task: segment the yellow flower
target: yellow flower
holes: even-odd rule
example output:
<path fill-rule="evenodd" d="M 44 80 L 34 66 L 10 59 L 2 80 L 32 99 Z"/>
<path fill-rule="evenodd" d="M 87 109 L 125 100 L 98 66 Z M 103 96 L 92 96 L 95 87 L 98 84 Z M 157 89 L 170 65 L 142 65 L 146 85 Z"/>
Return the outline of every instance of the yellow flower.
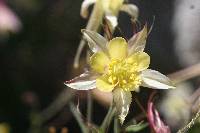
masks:
<path fill-rule="evenodd" d="M 74 89 L 81 90 L 87 90 L 96 88 L 102 91 L 107 92 L 113 92 L 113 99 L 121 124 L 124 121 L 126 116 L 127 116 L 132 99 L 131 91 L 135 91 L 139 89 L 139 86 L 142 86 L 157 89 L 164 89 L 175 88 L 169 78 L 155 70 L 148 69 L 150 62 L 150 56 L 146 53 L 144 51 L 145 46 L 148 32 L 147 31 L 147 26 L 145 25 L 143 29 L 132 37 L 128 42 L 122 37 L 116 37 L 109 41 L 107 41 L 104 37 L 97 33 L 92 31 L 84 30 L 82 31 L 86 39 L 91 50 L 94 54 L 90 57 L 90 61 L 91 71 L 86 72 L 70 81 L 65 82 L 66 85 Z"/>
<path fill-rule="evenodd" d="M 117 20 L 119 12 L 122 11 L 130 15 L 133 20 L 136 20 L 138 16 L 138 7 L 133 4 L 124 4 L 124 0 L 84 0 L 81 6 L 81 10 L 80 13 L 83 18 L 87 18 L 89 13 L 88 13 L 89 11 L 88 10 L 90 5 L 94 4 L 94 6 L 91 14 L 86 27 L 87 30 L 97 31 L 100 27 L 102 23 L 103 18 L 106 18 L 107 21 L 106 21 L 109 28 L 112 33 L 118 24 L 118 22 Z M 79 62 L 80 56 L 84 46 L 85 46 L 85 41 L 82 39 L 79 44 L 74 61 L 74 66 L 75 68 L 79 67 Z"/>
<path fill-rule="evenodd" d="M 90 59 L 90 63 L 92 70 L 103 75 L 96 79 L 96 87 L 102 91 L 108 92 L 113 91 L 114 88 L 120 88 L 124 90 L 125 91 L 133 91 L 138 88 L 141 84 L 142 82 L 141 75 L 141 71 L 142 71 L 148 68 L 150 63 L 150 59 L 149 55 L 144 52 L 137 52 L 130 55 L 128 53 L 128 45 L 125 39 L 124 39 L 120 37 L 117 37 L 108 42 L 108 55 L 102 52 L 101 51 L 94 54 L 92 56 Z"/>

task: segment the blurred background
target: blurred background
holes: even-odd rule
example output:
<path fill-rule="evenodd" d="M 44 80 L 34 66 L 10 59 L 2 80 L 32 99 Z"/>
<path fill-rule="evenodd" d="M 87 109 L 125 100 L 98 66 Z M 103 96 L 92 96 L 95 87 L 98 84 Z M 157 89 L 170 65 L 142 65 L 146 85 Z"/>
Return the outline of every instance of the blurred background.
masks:
<path fill-rule="evenodd" d="M 80 17 L 80 9 L 82 0 L 0 0 L 0 133 L 7 133 L 6 129 L 13 133 L 25 133 L 30 132 L 33 122 L 34 115 L 42 111 L 50 105 L 65 89 L 69 89 L 62 83 L 83 72 L 83 66 L 79 69 L 73 69 L 73 61 L 77 47 L 81 38 L 81 34 L 80 30 L 84 28 L 88 21 Z M 146 49 L 147 53 L 151 56 L 151 64 L 150 68 L 157 70 L 165 74 L 169 74 L 186 67 L 198 63 L 200 58 L 200 48 L 199 41 L 200 29 L 199 25 L 200 19 L 200 2 L 197 0 L 170 0 L 166 1 L 160 0 L 130 0 L 130 2 L 137 5 L 139 9 L 139 20 L 143 25 L 146 21 L 151 26 L 155 15 L 155 22 L 151 33 L 148 38 Z M 58 132 L 65 133 L 67 129 L 70 133 L 80 132 L 79 127 L 66 105 L 50 118 L 41 124 L 44 132 L 54 133 L 55 127 Z M 119 27 L 125 36 L 128 38 L 132 36 L 132 27 L 129 16 L 120 12 L 119 21 Z M 100 124 L 107 111 L 107 107 L 94 100 L 93 119 L 95 123 Z M 86 111 L 86 92 L 77 92 L 74 100 L 76 104 L 80 98 L 80 109 L 84 114 Z M 145 106 L 146 102 L 151 91 L 147 89 L 142 89 L 140 94 L 135 94 Z M 192 92 L 195 88 L 199 87 L 199 79 L 194 79 L 187 84 L 186 90 Z M 130 108 L 131 112 L 128 118 L 134 115 L 134 112 L 141 112 L 134 103 Z M 164 97 L 167 91 L 164 91 L 159 98 Z M 86 51 L 82 55 L 82 60 L 85 59 Z M 161 108 L 164 117 L 165 111 Z M 176 124 L 175 129 L 181 126 Z"/>

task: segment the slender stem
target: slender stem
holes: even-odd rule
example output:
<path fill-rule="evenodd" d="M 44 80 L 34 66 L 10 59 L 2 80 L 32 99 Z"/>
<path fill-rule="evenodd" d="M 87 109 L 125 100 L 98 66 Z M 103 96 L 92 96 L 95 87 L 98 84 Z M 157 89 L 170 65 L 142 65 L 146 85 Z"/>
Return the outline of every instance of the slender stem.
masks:
<path fill-rule="evenodd" d="M 147 115 L 147 113 L 144 108 L 136 96 L 135 100 L 137 104 L 142 111 L 144 115 Z"/>
<path fill-rule="evenodd" d="M 88 103 L 87 108 L 87 121 L 90 122 L 92 121 L 92 106 L 93 102 L 91 94 L 91 91 L 88 91 L 87 96 L 87 105 Z"/>
<path fill-rule="evenodd" d="M 65 89 L 52 104 L 44 110 L 39 114 L 42 118 L 43 121 L 41 122 L 43 123 L 47 121 L 59 112 L 70 100 L 74 97 L 76 90 L 74 90 L 70 88 L 66 89 Z"/>
<path fill-rule="evenodd" d="M 110 124 L 113 117 L 116 111 L 116 108 L 112 105 L 114 104 L 111 104 L 107 114 L 103 121 L 103 123 L 102 123 L 100 128 L 101 130 L 101 132 L 105 133 Z"/>
<path fill-rule="evenodd" d="M 119 122 L 118 118 L 115 116 L 114 119 L 114 133 L 120 133 Z"/>
<path fill-rule="evenodd" d="M 146 114 L 142 114 L 144 113 L 140 114 L 142 113 L 139 114 L 135 117 L 133 118 L 124 125 L 123 124 L 123 128 L 127 127 L 128 126 L 134 124 L 132 123 L 137 124 L 137 122 L 139 122 L 145 119 L 146 118 Z"/>
<path fill-rule="evenodd" d="M 200 96 L 200 86 L 199 88 L 195 90 L 195 91 L 189 98 L 190 102 L 193 103 L 197 100 L 196 99 Z"/>
<path fill-rule="evenodd" d="M 89 130 L 84 123 L 83 119 L 82 119 L 80 114 L 73 103 L 68 104 L 70 105 L 70 109 L 72 113 L 76 119 L 83 133 L 88 133 L 89 131 Z"/>
<path fill-rule="evenodd" d="M 198 76 L 200 76 L 200 63 L 189 67 L 173 73 L 168 75 L 170 78 L 171 80 L 172 78 L 173 82 L 178 83 L 188 80 L 192 78 L 194 78 Z"/>

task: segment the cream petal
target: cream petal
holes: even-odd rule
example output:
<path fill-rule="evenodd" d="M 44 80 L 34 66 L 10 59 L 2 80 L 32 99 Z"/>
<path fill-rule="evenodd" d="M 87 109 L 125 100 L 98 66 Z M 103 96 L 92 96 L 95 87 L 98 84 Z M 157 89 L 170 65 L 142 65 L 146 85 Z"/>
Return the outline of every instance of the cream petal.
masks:
<path fill-rule="evenodd" d="M 137 52 L 142 52 L 144 50 L 146 43 L 148 33 L 147 30 L 147 25 L 145 25 L 143 29 L 139 32 L 134 35 L 128 42 L 129 50 L 129 56 Z"/>
<path fill-rule="evenodd" d="M 96 80 L 95 80 L 97 76 L 97 75 L 91 72 L 86 72 L 82 74 L 81 75 L 76 77 L 73 79 L 69 81 L 65 81 L 65 83 L 64 84 L 69 87 L 77 90 L 88 90 L 96 88 Z"/>
<path fill-rule="evenodd" d="M 90 61 L 90 65 L 92 69 L 96 72 L 100 73 L 104 73 L 105 71 L 106 65 L 108 64 L 109 60 L 109 58 L 102 52 L 98 52 L 96 53 L 95 53 L 91 56 Z"/>
<path fill-rule="evenodd" d="M 127 13 L 135 20 L 138 18 L 138 13 L 139 11 L 136 5 L 132 4 L 123 4 L 121 8 L 119 9 L 122 11 L 123 11 Z"/>
<path fill-rule="evenodd" d="M 150 57 L 147 53 L 143 52 L 138 52 L 134 54 L 127 59 L 128 62 L 133 63 L 135 62 L 137 65 L 137 69 L 136 67 L 137 71 L 142 71 L 148 68 L 150 63 Z"/>
<path fill-rule="evenodd" d="M 88 16 L 88 10 L 89 6 L 95 3 L 97 1 L 95 0 L 85 0 L 82 2 L 81 9 L 80 13 L 83 18 L 87 18 Z"/>
<path fill-rule="evenodd" d="M 156 89 L 174 89 L 175 87 L 171 80 L 166 76 L 157 71 L 149 69 L 142 71 L 141 78 L 142 76 L 142 82 L 143 82 L 142 86 L 151 88 Z"/>
<path fill-rule="evenodd" d="M 116 88 L 113 92 L 113 97 L 114 103 L 116 107 L 118 116 L 119 116 L 120 123 L 123 124 L 124 121 L 126 116 L 127 116 L 128 112 L 129 112 L 129 108 L 132 101 L 132 95 L 130 91 L 124 91 L 124 90 L 120 88 Z"/>
<path fill-rule="evenodd" d="M 101 90 L 99 91 L 107 92 L 111 92 L 114 88 L 115 86 L 109 83 L 108 81 L 108 77 L 105 75 L 102 76 L 96 79 L 96 83 L 97 89 Z"/>
<path fill-rule="evenodd" d="M 108 48 L 109 54 L 112 60 L 113 59 L 120 59 L 118 60 L 124 59 L 127 55 L 127 43 L 125 39 L 121 37 L 117 37 L 113 39 L 108 43 Z"/>
<path fill-rule="evenodd" d="M 108 51 L 106 47 L 107 41 L 105 38 L 96 32 L 84 29 L 83 28 L 82 32 L 84 36 L 88 43 L 90 49 L 95 53 L 99 51 L 103 51 L 104 53 L 108 54 Z"/>

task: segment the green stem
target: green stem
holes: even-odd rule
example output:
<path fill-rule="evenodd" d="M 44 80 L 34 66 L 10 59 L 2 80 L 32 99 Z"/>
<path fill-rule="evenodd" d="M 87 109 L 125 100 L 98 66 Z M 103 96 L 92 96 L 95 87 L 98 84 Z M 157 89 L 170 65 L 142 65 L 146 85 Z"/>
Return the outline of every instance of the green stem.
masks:
<path fill-rule="evenodd" d="M 114 104 L 111 104 L 108 112 L 106 116 L 103 121 L 103 123 L 101 125 L 100 129 L 102 133 L 105 133 L 111 122 L 114 115 L 115 115 L 116 109 L 113 105 Z"/>
<path fill-rule="evenodd" d="M 92 121 L 92 106 L 93 102 L 92 98 L 91 93 L 92 92 L 88 91 L 87 96 L 87 105 L 88 103 L 87 108 L 87 121 L 90 122 Z"/>
<path fill-rule="evenodd" d="M 115 116 L 114 121 L 114 133 L 120 133 L 119 122 L 118 118 Z"/>
<path fill-rule="evenodd" d="M 70 108 L 70 109 L 73 115 L 77 121 L 83 133 L 88 133 L 89 131 L 89 130 L 86 126 L 82 118 L 81 117 L 80 113 L 79 112 L 73 103 L 71 103 L 69 104 Z"/>

